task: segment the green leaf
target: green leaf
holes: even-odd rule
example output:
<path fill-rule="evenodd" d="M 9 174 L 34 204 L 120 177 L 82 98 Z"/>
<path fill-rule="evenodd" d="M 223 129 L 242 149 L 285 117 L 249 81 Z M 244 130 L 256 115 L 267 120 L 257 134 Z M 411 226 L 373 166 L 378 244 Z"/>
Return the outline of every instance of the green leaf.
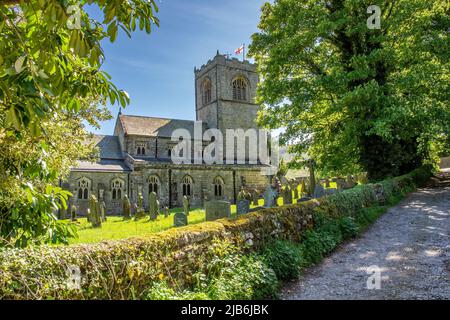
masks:
<path fill-rule="evenodd" d="M 19 73 L 23 70 L 23 66 L 26 56 L 22 56 L 18 58 L 15 62 L 14 67 L 16 72 Z"/>

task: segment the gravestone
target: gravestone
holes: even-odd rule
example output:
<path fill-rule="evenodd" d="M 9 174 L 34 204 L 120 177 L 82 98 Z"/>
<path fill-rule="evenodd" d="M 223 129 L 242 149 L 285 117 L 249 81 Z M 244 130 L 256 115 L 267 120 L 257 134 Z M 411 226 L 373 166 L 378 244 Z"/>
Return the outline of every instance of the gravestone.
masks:
<path fill-rule="evenodd" d="M 190 210 L 190 202 L 188 197 L 187 196 L 183 196 L 183 208 L 184 212 L 188 217 Z"/>
<path fill-rule="evenodd" d="M 159 213 L 159 207 L 156 193 L 155 192 L 151 192 L 149 195 L 149 210 L 150 220 L 156 220 Z"/>
<path fill-rule="evenodd" d="M 135 218 L 135 220 L 141 219 L 141 218 L 145 217 L 145 211 L 143 205 L 143 198 L 142 193 L 139 193 L 138 196 L 138 201 L 136 209 Z"/>
<path fill-rule="evenodd" d="M 130 219 L 131 217 L 131 204 L 127 195 L 125 195 L 122 204 L 123 210 L 123 215 L 125 219 Z"/>
<path fill-rule="evenodd" d="M 330 180 L 331 179 L 327 178 L 325 180 L 325 186 L 326 188 L 330 188 Z"/>
<path fill-rule="evenodd" d="M 299 198 L 299 189 L 298 191 L 299 186 L 296 182 L 294 185 L 294 198 L 297 199 Z"/>
<path fill-rule="evenodd" d="M 319 198 L 325 195 L 325 190 L 321 184 L 319 183 L 318 182 L 315 186 L 314 192 L 313 194 L 313 198 Z"/>
<path fill-rule="evenodd" d="M 288 184 L 283 191 L 283 204 L 285 205 L 292 204 L 292 191 Z"/>
<path fill-rule="evenodd" d="M 91 195 L 89 201 L 89 209 L 88 214 L 89 220 L 94 228 L 100 228 L 102 223 L 100 208 L 100 206 L 95 195 Z"/>
<path fill-rule="evenodd" d="M 206 221 L 212 221 L 223 218 L 229 218 L 231 215 L 231 206 L 230 202 L 221 200 L 213 200 L 205 203 Z"/>
<path fill-rule="evenodd" d="M 188 221 L 187 216 L 184 212 L 176 212 L 174 216 L 174 227 L 180 227 L 188 225 Z"/>
<path fill-rule="evenodd" d="M 236 211 L 238 215 L 243 214 L 245 214 L 249 212 L 250 206 L 250 200 L 246 199 L 241 199 L 237 201 L 237 205 L 236 206 L 237 210 Z"/>
<path fill-rule="evenodd" d="M 336 178 L 335 181 L 337 185 L 337 189 L 340 190 L 345 189 L 346 187 L 346 183 L 345 179 L 341 178 Z"/>
<path fill-rule="evenodd" d="M 303 177 L 301 184 L 301 192 L 300 190 L 301 195 L 306 195 L 307 193 L 307 188 L 305 179 Z"/>
<path fill-rule="evenodd" d="M 266 189 L 264 193 L 264 206 L 265 208 L 269 208 L 275 206 L 276 204 L 276 200 L 278 196 L 278 193 L 275 188 L 274 189 L 272 185 L 269 185 Z"/>
<path fill-rule="evenodd" d="M 355 179 L 352 177 L 354 176 L 348 175 L 346 181 L 345 186 L 347 189 L 352 188 L 356 185 Z"/>
<path fill-rule="evenodd" d="M 76 213 L 77 207 L 74 205 L 72 205 L 71 208 L 71 221 L 77 221 L 77 217 Z"/>
<path fill-rule="evenodd" d="M 251 194 L 252 196 L 252 202 L 253 206 L 258 206 L 259 204 L 259 193 L 257 189 L 253 189 Z"/>
<path fill-rule="evenodd" d="M 106 212 L 106 205 L 104 201 L 101 201 L 100 206 L 100 210 L 101 218 L 102 222 L 106 222 L 107 221 Z"/>
<path fill-rule="evenodd" d="M 167 218 L 169 215 L 169 209 L 166 205 L 163 209 L 163 213 L 165 218 Z"/>

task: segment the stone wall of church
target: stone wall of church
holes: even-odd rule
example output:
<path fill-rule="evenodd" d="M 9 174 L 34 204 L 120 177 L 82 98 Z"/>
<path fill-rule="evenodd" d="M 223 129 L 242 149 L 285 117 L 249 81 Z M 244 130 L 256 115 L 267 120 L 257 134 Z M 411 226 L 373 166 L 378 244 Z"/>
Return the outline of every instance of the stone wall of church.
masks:
<path fill-rule="evenodd" d="M 128 193 L 128 173 L 89 172 L 72 171 L 67 182 L 63 183 L 64 189 L 69 190 L 73 195 L 69 201 L 69 205 L 76 204 L 78 215 L 86 215 L 87 209 L 89 206 L 89 198 L 91 194 L 95 195 L 100 201 L 105 201 L 108 215 L 118 215 L 122 213 L 122 201 L 119 199 L 112 199 L 112 182 L 119 178 L 123 184 L 123 188 L 121 191 L 121 197 Z M 79 198 L 79 183 L 81 179 L 87 179 L 89 182 L 87 199 Z"/>
<path fill-rule="evenodd" d="M 73 196 L 70 200 L 70 204 L 75 204 L 79 215 L 86 215 L 90 195 L 94 194 L 98 199 L 105 201 L 108 215 L 122 215 L 122 199 L 112 199 L 112 182 L 117 179 L 123 180 L 122 198 L 125 193 L 129 196 L 131 203 L 137 203 L 139 191 L 143 194 L 145 208 L 149 209 L 150 178 L 156 176 L 158 183 L 157 192 L 161 207 L 169 205 L 169 192 L 171 192 L 171 207 L 182 207 L 183 191 L 183 180 L 186 176 L 192 179 L 190 200 L 192 207 L 201 207 L 205 200 L 217 199 L 226 200 L 233 202 L 242 185 L 252 188 L 264 188 L 267 184 L 267 177 L 262 175 L 259 169 L 251 167 L 225 166 L 190 165 L 158 165 L 146 164 L 135 166 L 134 171 L 129 173 L 87 172 L 72 171 L 67 183 L 62 184 L 64 188 L 72 192 Z M 87 199 L 78 199 L 78 184 L 81 179 L 89 179 L 89 193 Z M 215 196 L 215 180 L 218 176 L 222 182 L 222 195 Z"/>

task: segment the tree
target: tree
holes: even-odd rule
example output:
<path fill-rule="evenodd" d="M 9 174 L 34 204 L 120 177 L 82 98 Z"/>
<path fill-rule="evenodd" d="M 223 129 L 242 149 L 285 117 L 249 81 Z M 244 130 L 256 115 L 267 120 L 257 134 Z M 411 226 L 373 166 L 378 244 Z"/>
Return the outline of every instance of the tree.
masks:
<path fill-rule="evenodd" d="M 258 103 L 263 105 L 258 117 L 260 124 L 269 128 L 287 128 L 279 141 L 290 146 L 289 151 L 300 155 L 306 153 L 316 160 L 317 168 L 325 174 L 344 174 L 367 170 L 370 179 L 375 180 L 404 173 L 426 162 L 434 162 L 450 134 L 449 81 L 449 7 L 447 2 L 435 0 L 418 0 L 378 1 L 381 11 L 381 29 L 370 29 L 366 23 L 370 15 L 366 11 L 373 1 L 347 0 L 316 1 L 312 0 L 275 0 L 273 4 L 267 3 L 263 6 L 258 33 L 254 34 L 250 52 L 257 62 L 262 81 L 258 89 Z"/>
<path fill-rule="evenodd" d="M 75 231 L 72 225 L 56 221 L 55 211 L 66 206 L 66 201 L 71 194 L 58 187 L 58 182 L 66 177 L 71 166 L 80 158 L 95 158 L 96 153 L 92 145 L 84 144 L 89 135 L 84 128 L 84 122 L 97 127 L 99 121 L 111 117 L 106 105 L 118 103 L 124 108 L 129 102 L 128 94 L 114 85 L 108 74 L 100 69 L 104 59 L 100 41 L 107 39 L 114 42 L 120 29 L 129 36 L 137 27 L 150 34 L 152 24 L 159 25 L 158 19 L 153 14 L 158 11 L 154 1 L 135 0 L 121 1 L 93 0 L 74 1 L 62 0 L 38 0 L 34 1 L 0 1 L 0 211 L 0 244 L 12 244 L 24 246 L 31 242 L 66 242 Z M 88 5 L 96 5 L 103 14 L 103 21 L 94 20 L 85 10 Z"/>

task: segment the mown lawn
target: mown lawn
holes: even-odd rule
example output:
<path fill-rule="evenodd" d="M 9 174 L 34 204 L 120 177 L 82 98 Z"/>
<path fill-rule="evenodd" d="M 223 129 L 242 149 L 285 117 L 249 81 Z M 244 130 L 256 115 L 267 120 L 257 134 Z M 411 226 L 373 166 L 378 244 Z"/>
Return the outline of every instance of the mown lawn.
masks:
<path fill-rule="evenodd" d="M 148 216 L 137 221 L 133 219 L 125 220 L 119 216 L 108 216 L 107 221 L 103 223 L 101 228 L 92 228 L 91 225 L 86 218 L 79 218 L 77 222 L 78 226 L 78 238 L 74 238 L 70 240 L 70 244 L 85 243 L 92 243 L 112 239 L 121 239 L 136 236 L 142 236 L 153 233 L 162 231 L 173 227 L 173 223 L 174 213 L 184 210 L 182 208 L 175 208 L 170 210 L 170 215 L 166 218 L 162 215 L 158 216 L 157 220 L 153 221 L 149 220 Z M 205 221 L 205 211 L 201 208 L 193 208 L 188 217 L 188 224 L 195 224 Z M 236 212 L 236 205 L 231 205 L 231 211 L 233 217 Z M 283 200 L 281 196 L 278 200 L 278 205 L 283 205 Z M 261 199 L 259 201 L 259 205 L 263 206 L 265 200 Z"/>

